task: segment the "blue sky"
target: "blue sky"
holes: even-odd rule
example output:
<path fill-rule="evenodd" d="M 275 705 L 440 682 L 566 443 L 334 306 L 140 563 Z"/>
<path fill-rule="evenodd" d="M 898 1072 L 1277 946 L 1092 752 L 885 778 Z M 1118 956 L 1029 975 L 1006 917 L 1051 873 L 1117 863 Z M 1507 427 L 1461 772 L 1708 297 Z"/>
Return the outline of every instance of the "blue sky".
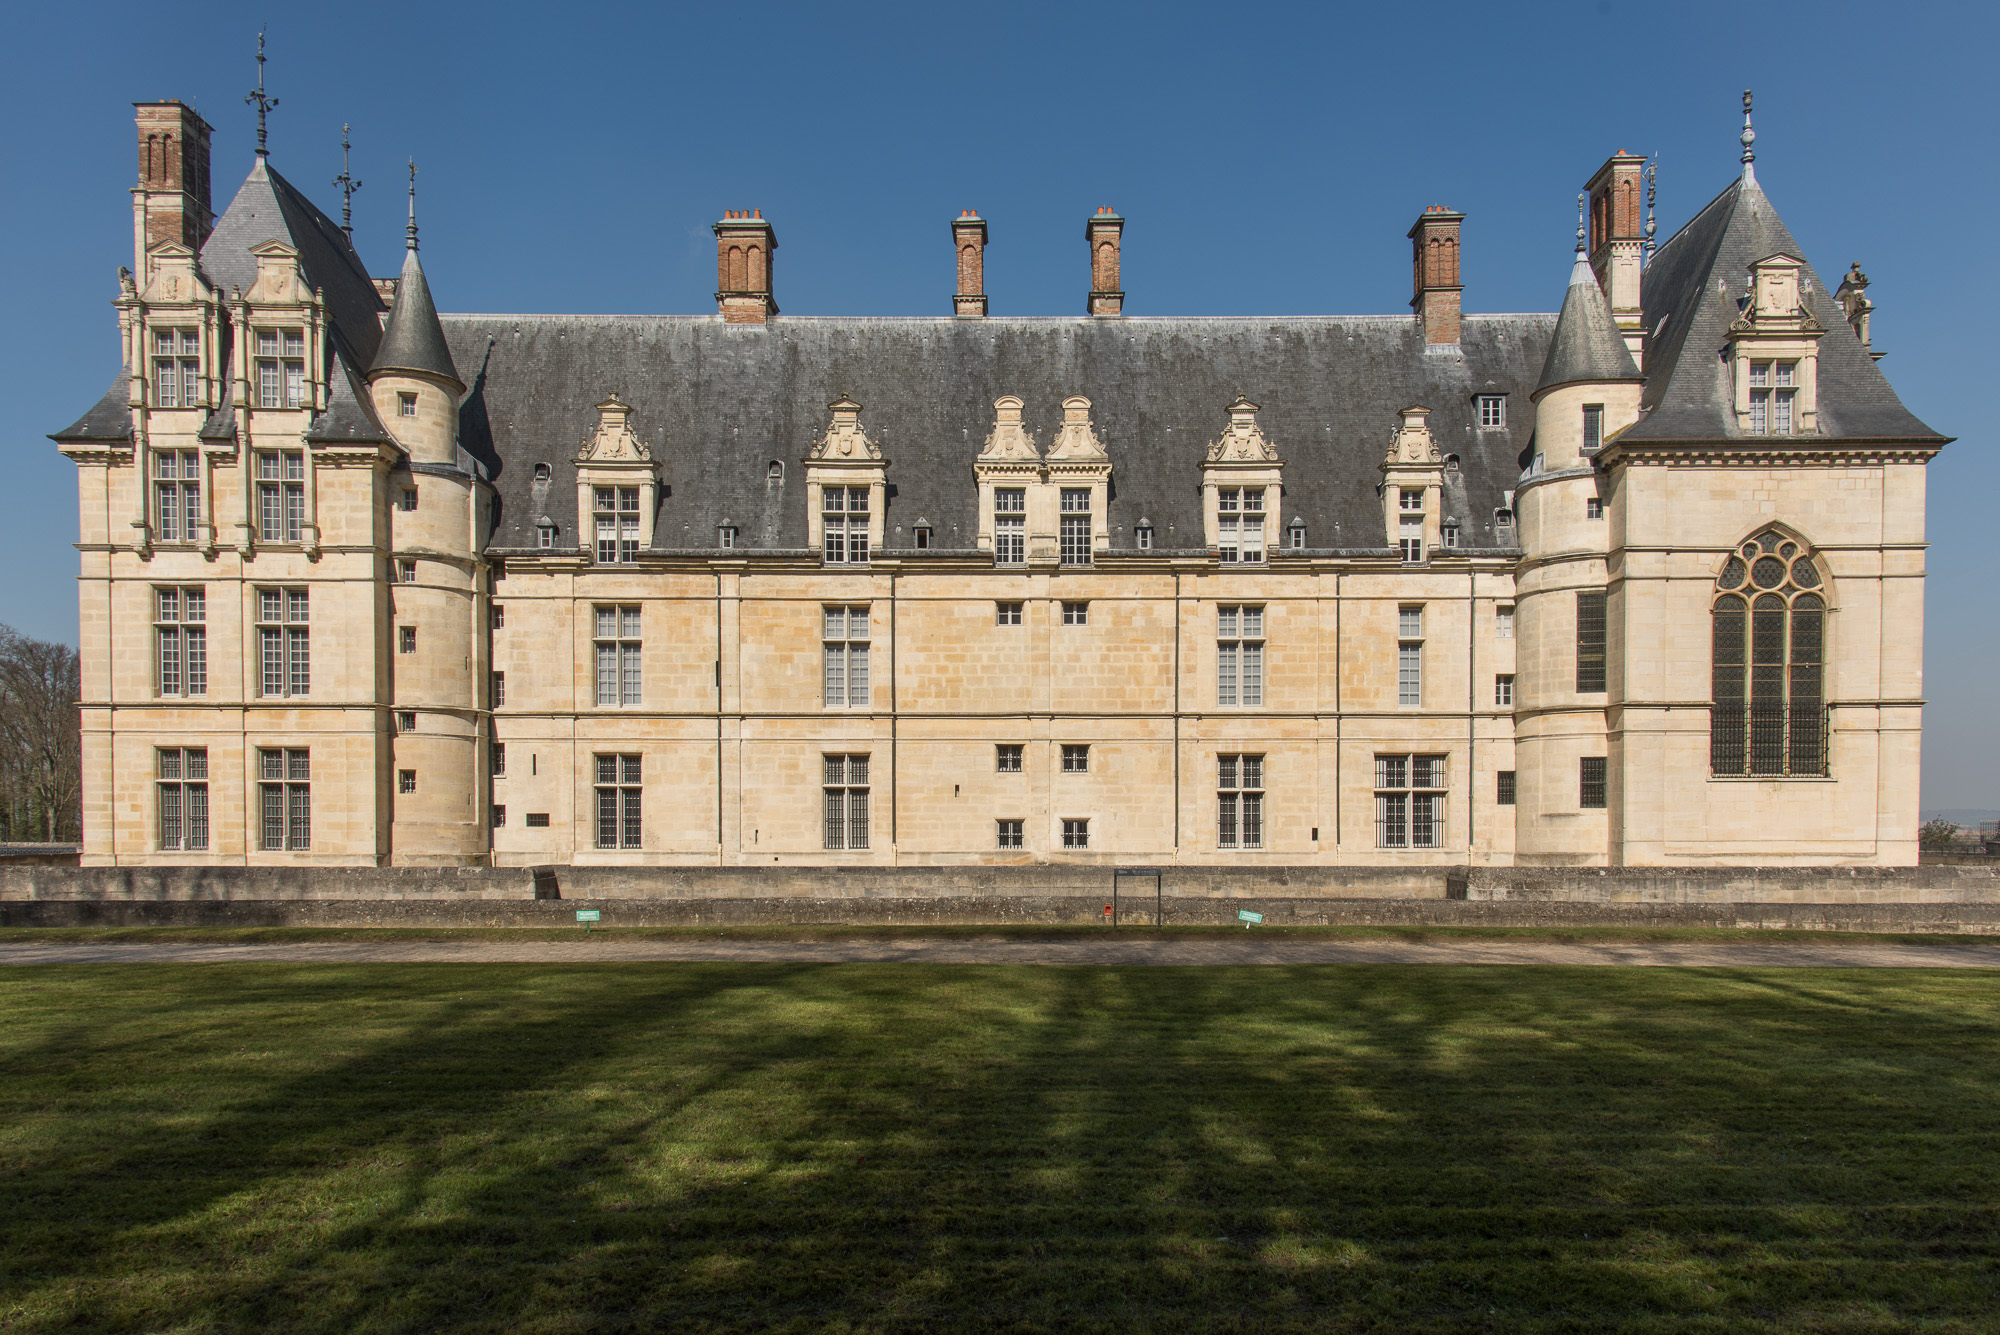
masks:
<path fill-rule="evenodd" d="M 1555 310 L 1567 277 L 1577 188 L 1611 151 L 1658 153 L 1663 239 L 1736 173 L 1740 90 L 1757 89 L 1758 176 L 1817 269 L 1830 279 L 1856 259 L 1870 275 L 1885 372 L 1918 415 L 1959 440 L 1931 468 L 1925 808 L 2000 808 L 2000 715 L 1993 703 L 1999 549 L 1987 527 L 1995 486 L 1986 337 L 1993 299 L 1994 129 L 1990 60 L 2000 29 L 1992 4 L 1674 4 L 1178 5 L 509 5 L 66 5 L 23 8 L 0 55 L 0 100 L 14 129 L 0 144 L 12 207 L 0 212 L 0 242 L 17 259 L 15 317 L 3 323 L 7 466 L 20 507 L 0 532 L 0 620 L 45 638 L 75 639 L 74 471 L 45 438 L 95 401 L 116 370 L 115 268 L 130 261 L 131 101 L 191 99 L 214 126 L 217 208 L 252 165 L 255 30 L 269 25 L 272 163 L 335 213 L 341 123 L 353 124 L 357 245 L 374 270 L 393 274 L 400 253 L 405 158 L 419 160 L 426 265 L 441 308 L 495 312 L 694 312 L 713 309 L 712 221 L 728 208 L 760 208 L 779 228 L 778 297 L 789 314 L 945 314 L 953 281 L 947 222 L 967 206 L 989 219 L 988 286 L 995 314 L 1081 313 L 1086 280 L 1081 220 L 1102 203 L 1126 215 L 1124 278 L 1129 314 L 1390 312 L 1408 309 L 1408 225 L 1431 202 L 1465 210 L 1465 303 L 1470 311 Z"/>

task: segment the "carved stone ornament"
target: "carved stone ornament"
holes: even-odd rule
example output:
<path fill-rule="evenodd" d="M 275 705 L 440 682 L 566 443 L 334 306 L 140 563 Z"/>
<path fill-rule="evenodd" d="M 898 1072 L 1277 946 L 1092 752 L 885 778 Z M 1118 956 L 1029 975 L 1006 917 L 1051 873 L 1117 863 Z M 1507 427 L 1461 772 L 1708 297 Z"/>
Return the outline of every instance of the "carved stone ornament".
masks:
<path fill-rule="evenodd" d="M 1031 435 L 1022 423 L 1023 399 L 1009 395 L 995 400 L 995 424 L 985 443 L 979 458 L 984 462 L 1006 461 L 1040 463 L 1040 453 Z"/>
<path fill-rule="evenodd" d="M 152 272 L 141 296 L 150 303 L 169 304 L 185 304 L 198 302 L 208 298 L 211 291 L 210 285 L 200 275 L 195 251 L 175 242 L 162 242 L 150 247 L 147 253 Z"/>
<path fill-rule="evenodd" d="M 576 463 L 644 463 L 652 461 L 649 449 L 630 427 L 631 408 L 614 394 L 596 406 L 600 419 L 595 433 L 585 440 Z"/>
<path fill-rule="evenodd" d="M 863 406 L 844 393 L 829 405 L 832 421 L 825 435 L 815 442 L 807 457 L 809 461 L 879 461 L 882 457 L 879 446 L 868 438 L 858 421 Z"/>
<path fill-rule="evenodd" d="M 1427 421 L 1430 411 L 1427 407 L 1414 405 L 1400 411 L 1401 424 L 1396 430 L 1389 450 L 1385 458 L 1385 464 L 1441 465 L 1441 455 L 1436 443 L 1428 429 Z"/>
<path fill-rule="evenodd" d="M 1263 433 L 1257 421 L 1258 406 L 1241 393 L 1228 407 L 1229 422 L 1222 436 L 1208 446 L 1206 457 L 1208 462 L 1280 463 L 1276 448 Z"/>
<path fill-rule="evenodd" d="M 1094 432 L 1090 418 L 1090 401 L 1082 396 L 1072 396 L 1062 401 L 1063 421 L 1046 457 L 1048 462 L 1107 462 L 1108 455 Z"/>

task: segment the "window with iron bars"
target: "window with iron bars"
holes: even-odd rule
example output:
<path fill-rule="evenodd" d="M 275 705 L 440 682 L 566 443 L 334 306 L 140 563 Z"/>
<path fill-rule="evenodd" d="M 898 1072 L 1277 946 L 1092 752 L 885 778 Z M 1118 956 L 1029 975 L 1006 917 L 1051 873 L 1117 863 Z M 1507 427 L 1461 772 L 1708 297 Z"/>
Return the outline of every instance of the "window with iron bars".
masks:
<path fill-rule="evenodd" d="M 309 851 L 311 840 L 310 759 L 308 749 L 273 749 L 259 750 L 260 847 L 266 851 Z"/>
<path fill-rule="evenodd" d="M 1218 756 L 1218 846 L 1223 849 L 1260 849 L 1263 845 L 1264 786 L 1264 757 L 1260 754 L 1223 754 Z"/>
<path fill-rule="evenodd" d="M 594 758 L 597 813 L 595 846 L 600 849 L 637 849 L 642 847 L 642 797 L 641 756 L 636 754 L 596 754 Z"/>
<path fill-rule="evenodd" d="M 824 845 L 827 850 L 866 850 L 869 846 L 869 756 L 865 754 L 828 754 L 823 756 Z"/>
<path fill-rule="evenodd" d="M 1606 594 L 1600 591 L 1578 592 L 1576 599 L 1576 655 L 1575 688 L 1578 693 L 1601 693 L 1607 691 L 1607 629 Z"/>
<path fill-rule="evenodd" d="M 1376 755 L 1375 789 L 1377 846 L 1385 849 L 1408 848 L 1443 848 L 1448 797 L 1445 755 L 1396 755 Z"/>
<path fill-rule="evenodd" d="M 208 756 L 205 748 L 160 748 L 157 753 L 157 792 L 160 851 L 205 851 L 209 846 Z"/>

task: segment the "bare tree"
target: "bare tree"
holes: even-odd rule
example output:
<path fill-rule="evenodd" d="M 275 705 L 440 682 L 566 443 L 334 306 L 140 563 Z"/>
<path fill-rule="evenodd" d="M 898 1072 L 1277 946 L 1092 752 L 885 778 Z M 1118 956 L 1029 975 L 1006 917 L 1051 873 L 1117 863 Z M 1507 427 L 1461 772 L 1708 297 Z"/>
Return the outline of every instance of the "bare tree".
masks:
<path fill-rule="evenodd" d="M 80 673 L 78 652 L 64 645 L 31 639 L 0 623 L 0 815 L 6 838 L 74 841 L 80 838 Z"/>

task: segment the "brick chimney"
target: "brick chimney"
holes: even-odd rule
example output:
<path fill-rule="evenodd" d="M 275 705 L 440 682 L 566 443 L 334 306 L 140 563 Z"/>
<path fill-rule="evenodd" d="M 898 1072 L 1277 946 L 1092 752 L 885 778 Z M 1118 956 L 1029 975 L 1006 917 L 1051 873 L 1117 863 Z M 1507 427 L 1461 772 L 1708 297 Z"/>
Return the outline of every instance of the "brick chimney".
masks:
<path fill-rule="evenodd" d="M 1088 299 L 1088 313 L 1093 316 L 1116 316 L 1122 313 L 1123 292 L 1120 287 L 1120 254 L 1124 220 L 1106 205 L 1087 221 L 1086 236 L 1090 246 L 1092 286 Z"/>
<path fill-rule="evenodd" d="M 139 175 L 133 191 L 135 222 L 135 272 L 145 279 L 145 249 L 163 241 L 172 241 L 198 251 L 212 228 L 210 177 L 211 128 L 193 109 L 176 100 L 135 104 Z"/>
<path fill-rule="evenodd" d="M 1411 304 L 1424 331 L 1426 345 L 1456 345 L 1460 338 L 1462 284 L 1460 278 L 1460 228 L 1465 216 L 1439 204 L 1428 207 L 1407 234 L 1413 243 L 1414 293 Z"/>
<path fill-rule="evenodd" d="M 718 304 L 725 323 L 763 323 L 780 312 L 773 293 L 772 257 L 777 244 L 771 224 L 761 218 L 761 210 L 726 212 L 724 219 L 713 225 L 718 247 Z"/>
<path fill-rule="evenodd" d="M 954 301 L 954 314 L 963 317 L 982 317 L 988 314 L 988 300 L 983 287 L 983 252 L 987 242 L 987 225 L 973 210 L 964 210 L 951 225 L 957 260 L 957 289 Z"/>
<path fill-rule="evenodd" d="M 1587 184 L 1589 208 L 1588 259 L 1615 320 L 1636 361 L 1642 352 L 1641 280 L 1644 263 L 1643 177 L 1645 157 L 1619 151 L 1605 162 Z"/>

